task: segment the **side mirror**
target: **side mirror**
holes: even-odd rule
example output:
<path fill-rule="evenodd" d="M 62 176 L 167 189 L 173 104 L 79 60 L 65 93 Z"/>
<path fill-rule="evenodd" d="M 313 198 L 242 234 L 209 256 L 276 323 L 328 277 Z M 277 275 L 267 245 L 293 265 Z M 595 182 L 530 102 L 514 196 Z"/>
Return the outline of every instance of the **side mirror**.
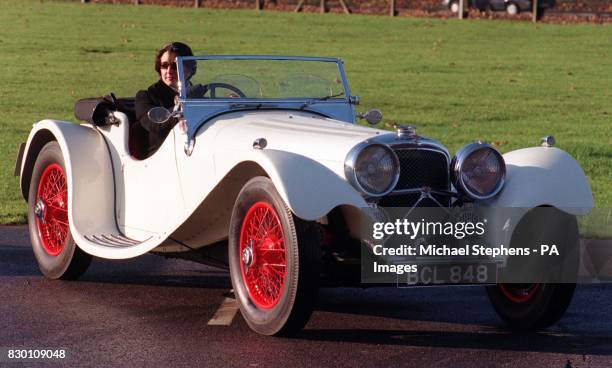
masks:
<path fill-rule="evenodd" d="M 151 109 L 150 109 L 147 114 L 148 117 L 152 122 L 161 124 L 166 122 L 171 118 L 172 114 L 169 110 L 163 107 L 155 107 Z"/>
<path fill-rule="evenodd" d="M 362 113 L 358 114 L 358 118 L 363 119 L 365 119 L 369 124 L 374 125 L 378 124 L 382 119 L 383 116 L 381 111 L 377 109 L 371 109 L 366 112 L 367 113 Z"/>

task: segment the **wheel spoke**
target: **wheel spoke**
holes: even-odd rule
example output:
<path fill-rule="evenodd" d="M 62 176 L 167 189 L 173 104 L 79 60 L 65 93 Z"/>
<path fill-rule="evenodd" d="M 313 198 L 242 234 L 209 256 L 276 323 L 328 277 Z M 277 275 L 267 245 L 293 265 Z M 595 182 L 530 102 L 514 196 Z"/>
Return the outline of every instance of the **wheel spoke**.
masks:
<path fill-rule="evenodd" d="M 67 197 L 67 185 L 65 176 L 63 170 L 59 165 L 54 163 L 45 168 L 39 180 L 37 193 L 37 197 L 41 203 L 40 215 L 42 219 L 37 218 L 36 222 L 41 243 L 45 251 L 52 256 L 57 256 L 63 249 L 69 233 L 68 206 Z"/>
<path fill-rule="evenodd" d="M 286 258 L 283 229 L 275 209 L 269 204 L 265 202 L 256 202 L 247 212 L 244 219 L 241 232 L 240 247 L 241 254 L 250 246 L 253 256 L 252 263 L 247 267 L 242 264 L 242 275 L 250 296 L 254 303 L 262 308 L 268 309 L 274 307 L 280 298 L 282 291 L 286 274 Z"/>

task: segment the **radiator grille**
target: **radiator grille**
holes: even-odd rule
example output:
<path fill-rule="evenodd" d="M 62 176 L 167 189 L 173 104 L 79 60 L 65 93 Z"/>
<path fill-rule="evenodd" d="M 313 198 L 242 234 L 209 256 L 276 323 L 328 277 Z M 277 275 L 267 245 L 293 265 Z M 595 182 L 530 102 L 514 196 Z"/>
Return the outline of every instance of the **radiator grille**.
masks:
<path fill-rule="evenodd" d="M 418 148 L 400 149 L 395 150 L 400 163 L 400 176 L 394 191 L 409 189 L 417 189 L 427 186 L 433 189 L 444 190 L 449 190 L 449 164 L 445 154 L 437 150 Z M 420 197 L 420 193 L 396 195 L 389 195 L 381 199 L 379 205 L 385 207 L 413 207 Z M 450 197 L 442 195 L 434 194 L 432 195 L 442 206 L 450 206 Z M 430 199 L 425 199 L 418 205 L 422 207 L 437 207 L 438 205 Z"/>

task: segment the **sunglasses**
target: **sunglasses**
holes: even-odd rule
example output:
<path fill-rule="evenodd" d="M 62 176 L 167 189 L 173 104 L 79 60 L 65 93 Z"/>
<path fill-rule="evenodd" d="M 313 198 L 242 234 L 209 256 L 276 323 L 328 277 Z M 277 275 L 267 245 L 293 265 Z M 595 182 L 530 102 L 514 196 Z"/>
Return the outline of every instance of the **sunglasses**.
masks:
<path fill-rule="evenodd" d="M 160 68 L 162 69 L 166 69 L 171 68 L 176 70 L 177 66 L 178 65 L 174 62 L 168 63 L 169 62 L 164 62 L 160 64 Z"/>

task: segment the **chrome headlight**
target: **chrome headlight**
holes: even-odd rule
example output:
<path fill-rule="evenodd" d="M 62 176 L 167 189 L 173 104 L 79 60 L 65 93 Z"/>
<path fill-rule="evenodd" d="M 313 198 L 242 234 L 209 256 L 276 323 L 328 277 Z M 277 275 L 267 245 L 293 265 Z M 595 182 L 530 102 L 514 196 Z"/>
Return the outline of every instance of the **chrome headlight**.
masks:
<path fill-rule="evenodd" d="M 489 144 L 481 143 L 473 143 L 465 146 L 459 151 L 453 160 L 452 167 L 452 171 L 453 183 L 456 188 L 474 199 L 487 199 L 496 195 L 503 187 L 506 171 L 505 161 L 500 153 Z"/>
<path fill-rule="evenodd" d="M 388 146 L 375 143 L 363 143 L 354 147 L 349 153 L 345 162 L 345 174 L 350 183 L 357 189 L 368 196 L 374 197 L 383 196 L 391 192 L 399 180 L 400 166 L 399 161 L 396 155 Z"/>

